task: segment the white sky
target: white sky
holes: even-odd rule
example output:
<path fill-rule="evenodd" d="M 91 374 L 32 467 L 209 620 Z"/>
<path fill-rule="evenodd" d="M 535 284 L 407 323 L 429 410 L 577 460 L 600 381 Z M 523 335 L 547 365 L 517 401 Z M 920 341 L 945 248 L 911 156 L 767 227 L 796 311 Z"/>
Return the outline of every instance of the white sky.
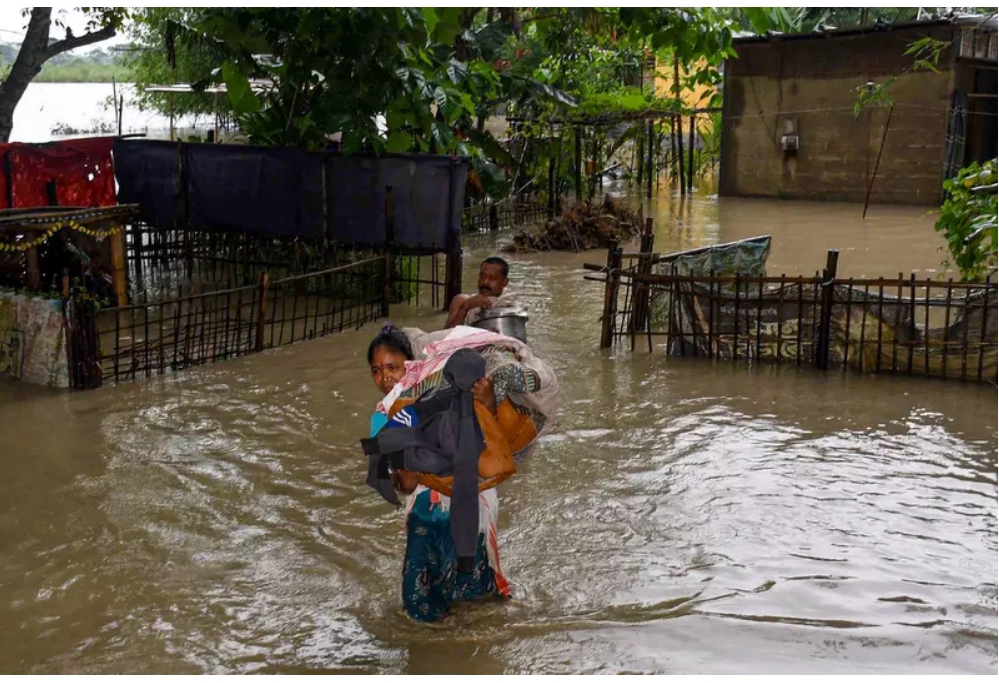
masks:
<path fill-rule="evenodd" d="M 24 8 L 11 4 L 0 3 L 0 42 L 15 43 L 22 41 L 29 16 L 22 17 L 21 13 Z M 55 7 L 53 11 L 53 19 L 62 19 L 69 28 L 77 35 L 82 35 L 86 30 L 86 17 L 74 7 Z M 98 48 L 106 48 L 110 46 L 126 42 L 126 38 L 121 32 L 113 39 L 82 48 L 78 52 L 86 52 Z M 51 38 L 62 39 L 65 35 L 63 30 L 53 26 L 51 33 Z"/>

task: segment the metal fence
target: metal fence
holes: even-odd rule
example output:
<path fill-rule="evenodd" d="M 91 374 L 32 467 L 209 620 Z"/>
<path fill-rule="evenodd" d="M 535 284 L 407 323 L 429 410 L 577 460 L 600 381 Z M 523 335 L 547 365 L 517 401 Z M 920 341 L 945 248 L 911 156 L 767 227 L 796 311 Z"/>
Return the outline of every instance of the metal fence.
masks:
<path fill-rule="evenodd" d="M 651 350 L 662 346 L 669 355 L 702 357 L 727 361 L 789 363 L 863 372 L 996 382 L 997 373 L 997 284 L 990 279 L 975 283 L 915 279 L 915 275 L 871 279 L 837 278 L 837 253 L 831 252 L 826 268 L 812 276 L 751 277 L 731 275 L 694 276 L 651 272 L 662 257 L 647 250 L 627 254 L 617 246 L 610 248 L 605 265 L 587 264 L 586 268 L 600 275 L 587 277 L 604 283 L 605 292 L 601 345 L 605 347 L 624 339 L 635 349 L 640 343 Z M 643 239 L 643 246 L 651 246 L 651 233 Z"/>
<path fill-rule="evenodd" d="M 540 202 L 524 199 L 510 198 L 499 202 L 474 205 L 465 209 L 462 213 L 462 231 L 466 233 L 483 233 L 507 228 L 532 226 L 542 223 L 550 217 L 549 208 Z"/>
<path fill-rule="evenodd" d="M 78 369 L 75 376 L 91 376 L 90 382 L 74 380 L 74 388 L 91 388 L 105 382 L 119 382 L 227 359 L 359 327 L 387 314 L 389 281 L 388 257 L 384 255 L 325 270 L 273 280 L 265 273 L 255 285 L 208 291 L 157 301 L 93 311 L 89 321 L 82 315 L 77 324 L 82 334 L 95 339 L 98 350 L 80 354 L 83 364 L 95 358 L 99 367 L 98 382 L 84 369 Z"/>
<path fill-rule="evenodd" d="M 142 225 L 128 230 L 126 251 L 131 288 L 129 305 L 100 309 L 97 299 L 82 291 L 66 298 L 72 388 L 87 389 L 188 368 L 356 328 L 387 315 L 391 304 L 404 304 L 445 309 L 461 271 L 460 256 L 436 253 L 414 253 L 398 248 L 375 253 L 359 249 L 263 239 L 251 235 L 227 233 L 144 232 Z"/>
<path fill-rule="evenodd" d="M 126 225 L 124 233 L 124 258 L 129 288 L 128 305 L 101 308 L 97 299 L 85 293 L 74 293 L 66 298 L 71 384 L 74 389 L 87 389 L 206 364 L 351 329 L 388 315 L 389 305 L 400 303 L 443 310 L 461 288 L 461 251 L 446 252 L 435 247 L 414 249 L 392 242 L 392 220 L 388 221 L 389 244 L 377 249 L 298 238 L 281 238 L 233 230 L 156 229 L 139 221 Z M 544 206 L 530 201 L 511 201 L 473 208 L 467 221 L 483 230 L 531 224 L 547 217 Z"/>

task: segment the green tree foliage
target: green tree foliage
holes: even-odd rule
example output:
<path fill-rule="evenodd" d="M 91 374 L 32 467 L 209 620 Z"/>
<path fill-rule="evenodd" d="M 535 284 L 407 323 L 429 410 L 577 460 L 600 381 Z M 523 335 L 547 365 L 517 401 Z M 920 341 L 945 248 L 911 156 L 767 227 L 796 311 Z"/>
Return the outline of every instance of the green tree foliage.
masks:
<path fill-rule="evenodd" d="M 657 100 L 646 61 L 655 55 L 661 65 L 683 64 L 686 75 L 682 88 L 695 83 L 717 83 L 719 64 L 731 50 L 731 20 L 718 9 L 520 8 L 258 8 L 150 9 L 141 11 L 137 43 L 146 49 L 129 58 L 140 85 L 156 82 L 226 83 L 229 105 L 250 142 L 322 149 L 333 134 L 340 133 L 344 150 L 451 153 L 471 156 L 476 174 L 491 196 L 507 190 L 503 168 L 520 167 L 525 157 L 522 149 L 516 159 L 485 130 L 484 121 L 502 107 L 519 114 L 540 117 L 591 114 L 595 112 L 679 108 L 677 96 Z M 146 100 L 162 109 L 163 101 Z"/>
<path fill-rule="evenodd" d="M 158 26 L 148 24 L 149 35 L 170 38 L 176 52 L 212 56 L 213 62 L 192 68 L 188 80 L 198 83 L 225 82 L 228 101 L 251 143 L 323 148 L 332 134 L 341 133 L 344 150 L 455 153 L 471 156 L 479 177 L 503 183 L 497 164 L 509 161 L 509 155 L 481 126 L 499 103 L 526 93 L 575 103 L 558 90 L 516 74 L 499 72 L 492 64 L 514 31 L 515 16 L 507 10 L 447 8 L 345 8 L 249 9 L 207 8 L 178 20 L 169 16 Z"/>
<path fill-rule="evenodd" d="M 168 7 L 136 8 L 130 31 L 130 46 L 124 53 L 123 63 L 133 77 L 136 88 L 137 103 L 141 108 L 154 110 L 168 115 L 171 111 L 178 116 L 211 115 L 218 111 L 225 116 L 231 113 L 228 100 L 199 93 L 186 93 L 168 94 L 146 92 L 146 87 L 159 85 L 200 83 L 207 85 L 213 70 L 221 65 L 220 52 L 203 42 L 177 40 L 175 26 L 185 26 L 200 20 L 205 16 L 202 8 Z"/>
<path fill-rule="evenodd" d="M 997 231 L 997 213 L 999 209 L 996 192 L 975 192 L 973 188 L 997 184 L 997 163 L 994 159 L 983 164 L 973 163 L 960 171 L 958 175 L 944 182 L 946 197 L 935 225 L 936 231 L 941 232 L 945 238 L 952 263 L 958 267 L 965 281 L 982 280 L 990 269 L 995 267 L 999 238 Z"/>
<path fill-rule="evenodd" d="M 721 81 L 719 66 L 731 54 L 732 22 L 723 12 L 709 8 L 653 8 L 587 9 L 567 8 L 558 10 L 537 9 L 536 24 L 523 33 L 517 52 L 527 68 L 533 68 L 533 77 L 564 90 L 580 103 L 572 109 L 551 101 L 525 106 L 517 102 L 516 113 L 540 119 L 541 123 L 520 128 L 527 135 L 560 135 L 543 121 L 570 118 L 578 121 L 611 123 L 624 120 L 623 127 L 589 129 L 584 145 L 590 158 L 595 148 L 601 168 L 627 161 L 624 157 L 611 158 L 631 143 L 645 140 L 647 123 L 639 116 L 647 112 L 687 112 L 691 104 L 699 107 L 718 105 L 714 89 L 707 87 L 708 99 L 693 104 L 682 99 L 685 92 L 699 85 L 715 86 Z M 561 159 L 555 184 L 564 188 L 571 185 L 572 165 L 557 140 L 551 140 L 534 163 L 536 184 L 544 186 L 543 176 L 550 157 Z M 670 93 L 657 93 L 654 84 L 657 77 L 666 77 L 676 84 Z M 661 143 L 669 132 L 669 122 L 658 121 L 653 124 L 653 134 Z M 647 156 L 634 150 L 631 166 Z"/>
<path fill-rule="evenodd" d="M 492 98 L 499 79 L 481 58 L 481 35 L 498 29 L 490 26 L 475 30 L 463 9 L 371 8 L 228 9 L 211 8 L 184 27 L 172 22 L 177 44 L 191 51 L 209 46 L 218 54 L 216 78 L 226 83 L 230 102 L 244 130 L 254 142 L 311 147 L 324 147 L 330 134 L 341 132 L 346 150 L 368 150 L 457 152 L 462 142 L 454 133 L 476 113 L 476 105 Z M 388 122 L 388 135 L 380 131 L 374 119 L 382 114 Z M 200 78 L 210 77 L 212 70 L 201 67 Z"/>
<path fill-rule="evenodd" d="M 131 75 L 117 53 L 97 48 L 84 54 L 67 53 L 56 56 L 44 63 L 39 74 L 34 78 L 34 82 L 61 83 L 109 83 L 115 80 L 119 82 L 130 82 Z M 0 78 L 4 78 L 11 68 L 16 57 L 19 45 L 0 44 Z"/>

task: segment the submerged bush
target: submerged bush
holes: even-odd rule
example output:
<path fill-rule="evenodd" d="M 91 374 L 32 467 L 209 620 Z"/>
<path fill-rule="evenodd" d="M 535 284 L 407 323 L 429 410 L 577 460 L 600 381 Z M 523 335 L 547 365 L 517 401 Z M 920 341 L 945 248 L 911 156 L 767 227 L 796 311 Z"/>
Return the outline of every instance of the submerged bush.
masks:
<path fill-rule="evenodd" d="M 996 159 L 981 165 L 974 163 L 963 169 L 953 178 L 945 181 L 943 186 L 947 194 L 935 225 L 935 230 L 942 233 L 946 239 L 951 261 L 960 271 L 963 279 L 967 281 L 984 279 L 990 269 L 996 267 L 996 255 L 999 244 L 997 236 L 997 196 L 994 189 L 990 192 L 974 192 L 973 188 L 997 183 Z"/>

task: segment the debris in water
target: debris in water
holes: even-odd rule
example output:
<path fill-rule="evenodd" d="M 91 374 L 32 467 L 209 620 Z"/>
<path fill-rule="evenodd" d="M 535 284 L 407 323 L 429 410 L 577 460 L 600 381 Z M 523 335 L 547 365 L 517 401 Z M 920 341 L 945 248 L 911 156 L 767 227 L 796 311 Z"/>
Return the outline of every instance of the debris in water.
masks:
<path fill-rule="evenodd" d="M 626 242 L 640 235 L 642 221 L 640 215 L 623 201 L 607 196 L 599 204 L 586 201 L 573 203 L 565 208 L 561 216 L 548 222 L 540 231 L 535 232 L 525 229 L 514 235 L 512 243 L 503 249 L 508 252 L 562 251 L 582 251 L 606 247 L 615 242 Z"/>

